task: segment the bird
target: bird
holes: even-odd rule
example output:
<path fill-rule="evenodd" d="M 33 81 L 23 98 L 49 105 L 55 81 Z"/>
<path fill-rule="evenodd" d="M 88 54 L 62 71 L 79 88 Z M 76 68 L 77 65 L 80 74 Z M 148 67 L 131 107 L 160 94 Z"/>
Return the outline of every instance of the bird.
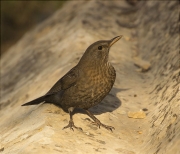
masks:
<path fill-rule="evenodd" d="M 48 92 L 44 95 L 31 101 L 24 104 L 21 106 L 36 105 L 42 103 L 48 103 L 60 106 L 65 111 L 69 112 L 70 119 L 68 125 L 62 128 L 64 129 L 69 128 L 74 131 L 74 128 L 82 130 L 82 128 L 75 125 L 73 119 L 73 113 L 74 109 L 79 108 L 85 110 L 86 114 L 94 121 L 92 123 L 96 125 L 100 128 L 101 126 L 108 130 L 113 131 L 114 127 L 106 125 L 100 122 L 88 109 L 100 103 L 105 97 L 109 93 L 113 86 L 116 78 L 116 71 L 112 65 L 109 61 L 109 52 L 112 45 L 120 39 L 122 38 L 122 35 L 113 38 L 109 40 L 101 40 L 94 43 L 89 46 L 86 50 L 76 66 L 75 66 L 56 82 Z"/>

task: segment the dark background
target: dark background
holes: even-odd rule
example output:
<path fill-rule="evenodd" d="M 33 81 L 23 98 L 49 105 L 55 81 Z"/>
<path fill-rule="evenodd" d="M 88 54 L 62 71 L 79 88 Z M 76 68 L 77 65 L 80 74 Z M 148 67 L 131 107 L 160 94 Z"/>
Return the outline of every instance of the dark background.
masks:
<path fill-rule="evenodd" d="M 62 6 L 66 1 L 66 0 L 62 1 L 1 1 L 1 55 L 5 52 L 22 37 L 25 32 L 31 29 L 54 13 L 57 9 L 61 8 Z"/>

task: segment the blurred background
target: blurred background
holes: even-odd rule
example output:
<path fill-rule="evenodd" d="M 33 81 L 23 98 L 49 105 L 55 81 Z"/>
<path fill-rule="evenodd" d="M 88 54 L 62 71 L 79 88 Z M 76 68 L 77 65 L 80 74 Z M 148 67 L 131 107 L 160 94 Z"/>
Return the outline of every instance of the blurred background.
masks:
<path fill-rule="evenodd" d="M 67 0 L 62 0 L 64 1 L 1 1 L 1 55 L 6 52 L 9 48 L 19 40 L 23 35 L 27 31 L 31 29 L 54 13 L 57 9 L 61 8 L 66 1 Z"/>

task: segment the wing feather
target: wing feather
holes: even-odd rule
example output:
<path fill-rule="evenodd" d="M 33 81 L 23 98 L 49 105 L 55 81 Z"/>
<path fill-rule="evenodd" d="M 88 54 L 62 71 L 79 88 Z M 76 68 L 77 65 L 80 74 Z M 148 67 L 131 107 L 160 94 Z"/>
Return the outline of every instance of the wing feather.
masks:
<path fill-rule="evenodd" d="M 73 68 L 68 72 L 60 79 L 56 82 L 52 88 L 45 94 L 48 95 L 54 94 L 61 91 L 61 90 L 65 90 L 69 88 L 73 85 L 76 84 L 79 74 L 79 71 L 77 67 L 76 66 Z"/>

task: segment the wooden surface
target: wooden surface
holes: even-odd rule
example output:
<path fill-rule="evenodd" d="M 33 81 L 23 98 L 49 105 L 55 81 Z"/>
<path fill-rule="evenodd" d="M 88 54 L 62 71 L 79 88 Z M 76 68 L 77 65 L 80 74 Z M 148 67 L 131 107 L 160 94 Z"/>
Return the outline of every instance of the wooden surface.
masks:
<path fill-rule="evenodd" d="M 167 2 L 149 1 L 138 2 L 134 7 L 123 1 L 69 1 L 62 9 L 57 11 L 53 16 L 30 31 L 15 45 L 1 58 L 1 94 L 0 115 L 1 119 L 0 124 L 0 151 L 5 154 L 18 154 L 51 153 L 55 154 L 62 153 L 93 153 L 150 154 L 154 153 L 163 154 L 176 154 L 180 153 L 179 147 L 180 141 L 180 120 L 179 115 L 180 109 L 179 78 L 178 49 L 179 51 L 178 18 L 178 1 Z M 103 100 L 101 104 L 90 109 L 102 122 L 115 127 L 114 133 L 112 133 L 103 128 L 98 129 L 96 126 L 91 125 L 87 115 L 80 111 L 74 115 L 74 121 L 76 125 L 83 128 L 83 132 L 76 130 L 73 133 L 70 129 L 64 130 L 61 129 L 68 123 L 69 115 L 60 108 L 49 104 L 43 104 L 36 106 L 21 107 L 22 104 L 46 93 L 57 80 L 76 64 L 88 46 L 94 42 L 103 39 L 110 39 L 119 35 L 125 36 L 113 46 L 110 51 L 110 60 L 117 72 L 117 78 L 114 87 L 108 96 Z M 128 116 L 131 112 L 134 115 Z"/>

